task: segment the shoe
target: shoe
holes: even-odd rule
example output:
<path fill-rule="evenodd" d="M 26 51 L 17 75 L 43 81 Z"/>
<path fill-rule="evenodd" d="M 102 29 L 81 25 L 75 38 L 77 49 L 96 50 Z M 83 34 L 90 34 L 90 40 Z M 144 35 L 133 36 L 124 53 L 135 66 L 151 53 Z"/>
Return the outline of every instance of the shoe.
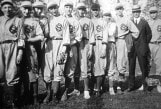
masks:
<path fill-rule="evenodd" d="M 119 94 L 123 94 L 123 92 L 120 86 L 117 86 L 117 87 L 116 91 L 117 89 L 116 93 Z"/>
<path fill-rule="evenodd" d="M 32 104 L 36 105 L 39 105 L 38 98 L 39 97 L 35 96 L 34 96 L 33 100 L 34 98 L 34 103 Z"/>
<path fill-rule="evenodd" d="M 117 86 L 117 90 L 121 90 L 121 87 L 119 86 Z"/>
<path fill-rule="evenodd" d="M 61 101 L 66 101 L 67 99 L 67 95 L 66 90 L 61 98 Z"/>
<path fill-rule="evenodd" d="M 49 103 L 50 96 L 50 92 L 47 92 L 47 95 L 43 101 L 43 103 L 46 103 L 44 104 Z"/>
<path fill-rule="evenodd" d="M 114 89 L 112 88 L 110 88 L 109 91 L 110 95 L 115 95 Z"/>
<path fill-rule="evenodd" d="M 76 89 L 74 89 L 71 93 L 67 94 L 70 96 L 74 95 L 79 96 L 80 95 L 80 91 Z"/>
<path fill-rule="evenodd" d="M 120 94 L 124 94 L 124 92 L 123 91 L 119 89 L 118 91 L 117 89 L 117 94 L 122 95 Z"/>
<path fill-rule="evenodd" d="M 95 94 L 96 97 L 100 97 L 101 96 L 100 91 L 96 91 Z"/>
<path fill-rule="evenodd" d="M 94 89 L 93 92 L 94 97 L 95 96 L 97 91 L 97 89 Z"/>
<path fill-rule="evenodd" d="M 53 95 L 52 99 L 52 103 L 53 102 L 57 104 L 59 102 L 55 95 Z"/>
<path fill-rule="evenodd" d="M 7 94 L 9 95 L 4 95 L 3 101 L 4 99 L 3 103 L 4 101 L 3 107 L 4 105 L 4 109 L 13 109 L 15 105 L 13 100 L 13 98 L 14 100 L 13 95 Z"/>
<path fill-rule="evenodd" d="M 89 91 L 84 91 L 84 98 L 86 99 L 90 99 Z"/>
<path fill-rule="evenodd" d="M 134 88 L 129 88 L 125 90 L 124 93 L 128 93 L 134 90 Z"/>
<path fill-rule="evenodd" d="M 138 90 L 142 91 L 144 89 L 143 86 L 143 84 Z"/>

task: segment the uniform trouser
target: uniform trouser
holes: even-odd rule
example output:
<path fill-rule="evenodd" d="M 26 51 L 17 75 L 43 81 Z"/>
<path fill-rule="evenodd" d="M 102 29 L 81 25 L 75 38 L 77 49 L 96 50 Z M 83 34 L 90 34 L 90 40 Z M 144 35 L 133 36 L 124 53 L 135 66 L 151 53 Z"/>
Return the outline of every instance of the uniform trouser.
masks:
<path fill-rule="evenodd" d="M 20 81 L 19 86 L 20 84 L 19 89 L 21 89 L 21 85 L 23 85 L 24 91 L 23 93 L 27 95 L 29 92 L 29 84 L 30 80 L 29 82 L 28 68 L 28 61 L 26 55 L 26 49 L 25 51 L 24 49 L 23 54 L 22 60 L 19 66 L 20 77 Z"/>
<path fill-rule="evenodd" d="M 78 46 L 76 45 L 72 45 L 69 49 L 69 51 L 68 56 L 69 54 L 67 61 L 65 65 L 64 76 L 70 78 L 72 78 L 77 75 L 78 77 L 79 74 L 77 71 L 79 67 L 78 66 Z M 76 74 L 77 72 L 78 74 Z"/>
<path fill-rule="evenodd" d="M 61 64 L 61 65 L 57 63 L 57 59 L 59 55 L 62 51 L 62 46 L 63 48 L 62 41 L 63 40 L 49 40 L 46 42 L 45 49 L 45 56 L 44 71 L 44 80 L 48 83 L 52 81 L 61 81 L 64 69 L 65 64 Z"/>
<path fill-rule="evenodd" d="M 79 58 L 81 73 L 81 77 L 83 78 L 87 78 L 88 77 L 88 73 L 91 73 L 91 66 L 92 62 L 88 59 L 88 53 L 90 50 L 91 49 L 89 44 L 89 40 L 84 39 L 84 41 L 83 39 L 80 43 L 79 50 Z"/>
<path fill-rule="evenodd" d="M 127 72 L 128 72 L 128 60 L 127 53 L 128 55 L 127 50 L 127 48 L 126 43 L 124 39 L 117 39 L 116 43 L 117 57 L 117 66 L 119 73 L 124 74 Z"/>
<path fill-rule="evenodd" d="M 26 44 L 25 48 L 26 52 L 26 56 L 28 65 L 27 64 L 29 78 L 29 82 L 36 82 L 38 78 L 38 63 L 37 52 L 35 46 L 31 44 Z"/>
<path fill-rule="evenodd" d="M 136 57 L 138 57 L 138 60 L 139 64 L 142 74 L 142 84 L 145 85 L 145 79 L 148 75 L 149 74 L 148 67 L 149 63 L 148 65 L 149 60 L 148 59 L 148 55 L 142 55 L 139 51 L 135 50 L 138 48 L 132 48 L 134 49 L 130 52 L 129 52 L 128 56 L 129 62 L 129 88 L 133 88 L 134 87 L 135 75 L 136 61 Z"/>
<path fill-rule="evenodd" d="M 107 52 L 108 50 L 107 55 L 108 53 L 107 59 L 108 73 L 108 75 L 109 77 L 114 75 L 115 74 L 117 70 L 117 68 L 116 63 L 117 65 L 116 61 L 117 63 L 116 59 L 116 55 L 117 57 L 116 52 L 116 46 L 114 42 L 109 42 L 107 46 Z"/>
<path fill-rule="evenodd" d="M 44 54 L 45 50 L 44 45 L 43 47 L 42 42 L 39 41 L 34 44 L 36 49 L 38 61 L 38 70 L 39 68 L 42 72 L 43 68 Z"/>
<path fill-rule="evenodd" d="M 96 45 L 94 47 L 94 66 L 93 70 L 94 76 L 100 76 L 105 75 L 105 71 L 107 70 L 107 56 L 104 57 L 106 58 L 101 58 L 102 48 L 102 40 L 96 40 Z"/>
<path fill-rule="evenodd" d="M 149 44 L 150 49 L 151 53 L 151 57 L 153 62 L 154 62 L 156 70 L 156 75 L 161 75 L 161 43 L 159 44 Z"/>
<path fill-rule="evenodd" d="M 5 82 L 7 82 L 7 85 L 11 86 L 18 82 L 19 78 L 17 76 L 17 64 L 16 66 L 17 62 L 16 64 L 17 56 L 17 42 L 12 42 L 14 43 L 8 43 L 0 44 L 0 83 Z"/>

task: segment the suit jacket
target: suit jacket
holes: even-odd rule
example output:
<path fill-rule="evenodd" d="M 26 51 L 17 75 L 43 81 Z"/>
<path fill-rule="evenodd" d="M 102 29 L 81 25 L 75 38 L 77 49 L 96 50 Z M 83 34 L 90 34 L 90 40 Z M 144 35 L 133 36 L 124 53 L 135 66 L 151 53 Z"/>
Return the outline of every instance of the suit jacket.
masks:
<path fill-rule="evenodd" d="M 141 18 L 139 23 L 137 24 L 134 23 L 135 24 L 139 31 L 139 37 L 138 38 L 134 40 L 134 47 L 137 53 L 138 53 L 144 56 L 147 55 L 148 51 L 149 53 L 149 43 L 152 37 L 152 33 L 149 25 L 147 21 L 143 18 Z M 132 18 L 133 23 L 134 21 L 134 18 Z"/>

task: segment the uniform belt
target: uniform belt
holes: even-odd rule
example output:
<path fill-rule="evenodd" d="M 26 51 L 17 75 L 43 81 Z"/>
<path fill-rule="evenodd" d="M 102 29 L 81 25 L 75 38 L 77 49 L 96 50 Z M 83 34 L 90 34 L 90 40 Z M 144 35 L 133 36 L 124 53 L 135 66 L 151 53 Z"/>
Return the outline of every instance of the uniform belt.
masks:
<path fill-rule="evenodd" d="M 90 40 L 88 38 L 84 37 L 83 36 L 82 40 Z"/>
<path fill-rule="evenodd" d="M 108 41 L 108 43 L 114 43 L 115 45 L 115 42 L 113 41 Z"/>
<path fill-rule="evenodd" d="M 0 41 L 0 44 L 9 43 L 13 43 L 17 41 L 18 40 L 6 40 L 4 41 Z"/>
<path fill-rule="evenodd" d="M 58 38 L 52 37 L 54 38 L 48 38 L 48 40 L 63 40 L 63 38 Z"/>
<path fill-rule="evenodd" d="M 150 44 L 160 44 L 161 42 L 161 41 L 153 41 L 155 42 L 150 42 Z"/>

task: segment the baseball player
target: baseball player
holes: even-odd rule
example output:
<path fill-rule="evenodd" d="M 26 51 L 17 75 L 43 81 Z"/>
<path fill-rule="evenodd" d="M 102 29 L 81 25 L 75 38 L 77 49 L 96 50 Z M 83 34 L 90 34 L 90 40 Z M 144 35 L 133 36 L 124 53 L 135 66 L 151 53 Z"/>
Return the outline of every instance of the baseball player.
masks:
<path fill-rule="evenodd" d="M 69 24 L 67 20 L 64 16 L 60 16 L 58 12 L 59 7 L 57 3 L 53 2 L 50 2 L 47 6 L 48 11 L 52 13 L 53 17 L 50 21 L 49 26 L 50 29 L 49 36 L 47 39 L 45 47 L 45 58 L 44 75 L 44 79 L 46 83 L 47 87 L 47 93 L 48 93 L 45 99 L 44 98 L 44 103 L 50 102 L 49 101 L 49 100 L 51 93 L 51 85 L 53 81 L 53 94 L 52 99 L 55 104 L 58 101 L 56 96 L 58 92 L 59 86 L 62 79 L 62 75 L 64 71 L 64 68 L 67 57 L 67 46 L 71 45 L 70 44 L 69 26 Z"/>
<path fill-rule="evenodd" d="M 116 62 L 116 45 L 115 41 L 116 43 L 117 30 L 117 26 L 115 22 L 113 21 L 112 16 L 110 12 L 104 12 L 103 17 L 104 19 L 107 23 L 109 28 L 107 29 L 109 29 L 108 32 L 109 30 L 108 35 L 108 41 L 107 50 L 108 60 L 107 58 L 108 66 L 108 70 L 109 84 L 110 86 L 109 91 L 110 95 L 115 95 L 115 93 L 113 87 L 113 82 L 115 78 L 116 75 L 118 74 Z"/>
<path fill-rule="evenodd" d="M 137 28 L 132 21 L 123 15 L 124 8 L 122 4 L 120 3 L 119 2 L 115 8 L 116 13 L 116 17 L 115 20 L 117 25 L 118 31 L 117 39 L 116 42 L 117 54 L 120 54 L 118 55 L 117 56 L 117 67 L 120 74 L 120 76 L 123 80 L 125 76 L 125 73 L 129 72 L 128 71 L 128 52 L 130 51 L 130 47 L 129 46 L 132 46 L 127 44 L 129 43 L 125 43 L 127 42 L 124 40 L 129 37 L 125 37 L 130 33 L 128 32 L 131 32 L 133 37 L 136 38 L 138 37 L 139 32 Z M 132 42 L 130 42 L 130 44 L 132 44 Z M 128 49 L 126 48 L 128 47 Z"/>
<path fill-rule="evenodd" d="M 100 89 L 104 75 L 105 75 L 105 71 L 107 70 L 107 51 L 108 35 L 108 27 L 106 22 L 101 18 L 99 14 L 100 14 L 100 5 L 98 4 L 93 4 L 91 7 L 92 13 L 93 15 L 92 22 L 94 26 L 94 36 L 93 34 L 90 40 L 90 44 L 94 47 L 94 54 L 93 52 L 94 58 L 94 64 L 93 73 L 95 80 L 95 85 L 94 90 L 97 97 L 101 96 L 100 95 L 100 91 L 101 91 Z"/>
<path fill-rule="evenodd" d="M 45 7 L 44 3 L 40 1 L 37 1 L 33 3 L 32 8 L 33 6 L 35 21 L 36 19 L 39 23 L 43 32 L 44 36 L 45 37 L 48 37 L 49 33 L 49 26 L 47 17 L 46 17 L 42 15 L 43 13 L 43 9 L 44 11 Z M 41 68 L 41 72 L 43 72 L 42 69 L 43 71 L 43 66 L 45 65 L 42 65 L 44 60 L 44 50 L 45 52 L 44 47 L 44 45 L 46 38 L 44 38 L 45 39 L 41 42 L 38 42 L 36 45 L 36 47 L 38 54 L 39 68 Z"/>
<path fill-rule="evenodd" d="M 3 16 L 0 17 L 0 56 L 0 78 L 0 86 L 4 86 L 5 83 L 8 88 L 8 89 L 11 93 L 4 95 L 3 96 L 4 99 L 2 100 L 6 101 L 6 103 L 7 107 L 4 108 L 12 108 L 14 107 L 14 86 L 19 82 L 19 78 L 17 70 L 17 65 L 20 64 L 20 60 L 21 62 L 23 52 L 22 49 L 24 45 L 22 39 L 24 36 L 23 32 L 21 30 L 21 25 L 22 23 L 20 19 L 16 17 L 13 13 L 14 5 L 12 0 L 3 0 L 0 5 L 3 13 Z M 11 94 L 12 92 L 13 94 Z"/>
<path fill-rule="evenodd" d="M 30 93 L 32 93 L 32 91 L 34 92 L 33 93 L 34 104 L 37 104 L 38 102 L 38 98 L 37 100 L 38 94 L 38 62 L 36 46 L 34 46 L 38 43 L 36 42 L 42 41 L 44 38 L 44 36 L 41 28 L 39 24 L 39 22 L 37 22 L 34 18 L 30 16 L 31 14 L 32 5 L 30 1 L 23 1 L 21 5 L 22 8 L 25 8 L 21 11 L 26 11 L 26 15 L 28 16 L 24 16 L 23 24 L 23 28 L 25 36 L 25 51 L 26 55 L 25 53 L 27 60 L 27 68 L 28 68 L 27 70 L 29 78 Z M 32 90 L 30 90 L 32 89 L 34 90 Z"/>
<path fill-rule="evenodd" d="M 67 92 L 69 88 L 69 86 L 73 77 L 74 77 L 75 90 L 71 93 L 76 93 L 77 97 L 78 96 L 80 95 L 80 91 L 77 89 L 79 89 L 78 85 L 79 87 L 79 74 L 78 57 L 78 45 L 82 38 L 82 35 L 81 26 L 77 20 L 72 16 L 73 4 L 72 2 L 68 1 L 64 4 L 64 15 L 68 21 L 69 23 L 70 39 L 70 47 L 68 48 L 69 50 L 69 56 L 66 63 L 64 75 L 65 77 L 65 90 L 63 95 L 61 99 L 61 101 L 63 101 L 67 100 Z"/>
<path fill-rule="evenodd" d="M 91 36 L 93 33 L 93 25 L 90 19 L 85 16 L 86 14 L 86 5 L 82 2 L 83 3 L 78 3 L 76 8 L 77 8 L 79 18 L 79 22 L 81 26 L 82 30 L 83 38 L 82 36 L 82 41 L 80 42 L 79 51 L 79 58 L 81 73 L 81 77 L 83 78 L 84 82 L 84 97 L 85 99 L 89 99 L 90 97 L 88 89 L 89 91 L 89 77 L 87 76 L 91 75 L 88 73 L 91 73 L 91 64 L 92 64 L 90 60 L 92 56 L 92 50 L 89 50 L 93 48 L 92 47 L 89 43 L 89 40 Z"/>
<path fill-rule="evenodd" d="M 161 46 L 160 48 L 161 41 L 161 37 L 160 39 L 161 35 L 161 19 L 158 18 L 158 11 L 157 7 L 151 7 L 149 10 L 151 20 L 150 18 L 149 23 L 149 24 L 152 31 L 152 38 L 149 45 L 150 48 L 152 61 L 154 62 L 156 67 L 155 66 L 156 70 L 156 75 L 161 75 L 161 67 L 160 69 L 161 60 L 160 56 L 161 52 Z"/>

